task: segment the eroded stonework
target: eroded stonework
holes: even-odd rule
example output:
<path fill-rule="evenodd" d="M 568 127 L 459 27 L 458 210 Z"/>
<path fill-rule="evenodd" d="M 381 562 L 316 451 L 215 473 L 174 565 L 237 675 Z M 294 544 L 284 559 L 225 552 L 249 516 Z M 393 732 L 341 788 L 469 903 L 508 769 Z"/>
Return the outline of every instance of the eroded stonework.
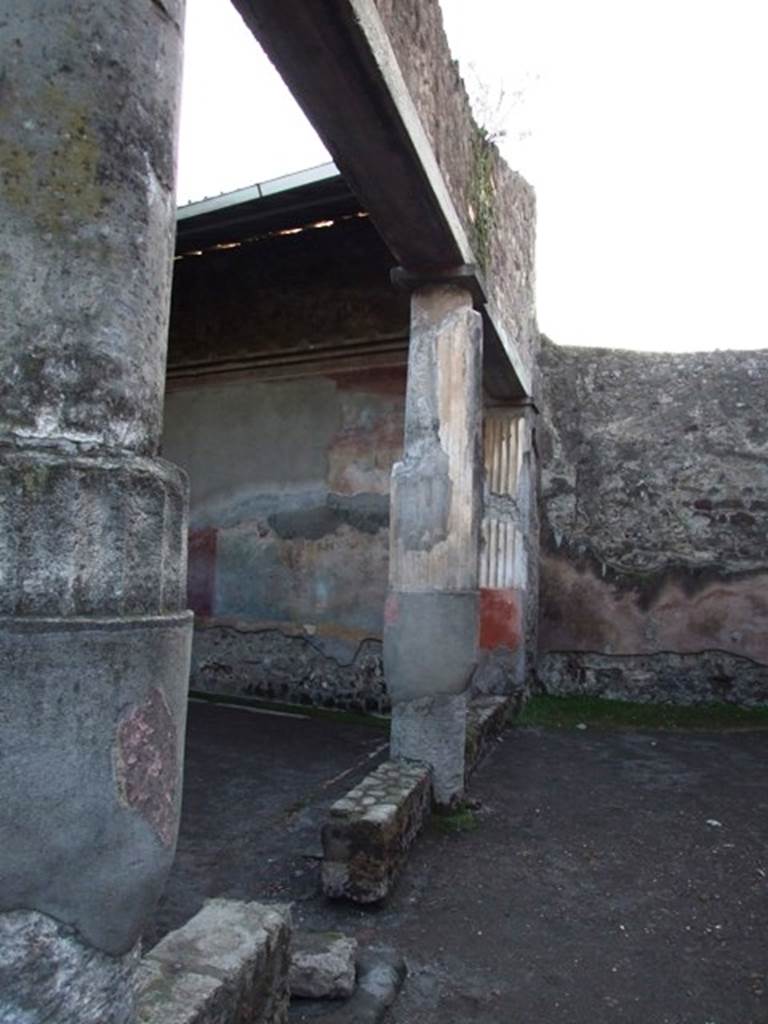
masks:
<path fill-rule="evenodd" d="M 331 806 L 329 821 L 323 826 L 322 837 L 323 845 L 322 882 L 324 894 L 332 898 L 343 898 L 364 904 L 377 903 L 388 896 L 404 864 L 409 849 L 422 827 L 430 811 L 431 787 L 431 772 L 428 764 L 396 757 L 382 765 Z"/>
<path fill-rule="evenodd" d="M 687 703 L 714 700 L 754 703 L 764 701 L 768 676 L 768 549 L 768 427 L 763 413 L 768 403 L 768 352 L 719 352 L 704 354 L 661 354 L 558 347 L 547 341 L 542 350 L 545 416 L 541 437 L 542 472 L 541 485 L 542 534 L 539 681 L 550 692 L 589 692 L 638 699 L 668 699 Z"/>
<path fill-rule="evenodd" d="M 191 689 L 220 695 L 252 697 L 285 702 L 371 713 L 382 713 L 389 710 L 389 700 L 384 681 L 381 640 L 371 638 L 351 647 L 332 638 L 308 634 L 299 628 L 291 634 L 275 629 L 263 630 L 231 626 L 207 625 L 197 630 L 193 644 Z"/>
<path fill-rule="evenodd" d="M 132 1024 L 134 1017 L 134 973 L 139 961 L 139 945 L 122 957 L 111 957 L 82 943 L 75 932 L 42 913 L 21 911 L 0 914 L 0 1024 Z"/>
<path fill-rule="evenodd" d="M 661 701 L 684 705 L 695 705 L 719 702 L 751 707 L 768 706 L 768 671 L 763 665 L 720 651 L 709 651 L 696 654 L 661 653 L 626 657 L 587 652 L 542 654 L 539 659 L 538 674 L 548 693 L 556 696 L 579 695 L 643 703 Z"/>

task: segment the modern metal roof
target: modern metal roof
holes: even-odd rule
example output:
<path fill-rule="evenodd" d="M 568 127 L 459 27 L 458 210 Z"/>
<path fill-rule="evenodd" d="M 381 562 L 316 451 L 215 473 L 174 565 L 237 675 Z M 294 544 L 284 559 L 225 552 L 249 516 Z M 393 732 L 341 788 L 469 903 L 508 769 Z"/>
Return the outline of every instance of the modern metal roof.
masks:
<path fill-rule="evenodd" d="M 209 213 L 287 191 L 320 181 L 325 181 L 341 177 L 333 161 L 282 176 L 216 196 L 188 203 L 177 209 L 177 220 L 183 220 Z"/>
<path fill-rule="evenodd" d="M 334 164 L 331 162 L 186 205 L 177 210 L 177 254 L 206 249 L 221 243 L 227 244 L 282 230 L 302 227 L 315 221 L 361 212 L 360 203 Z"/>

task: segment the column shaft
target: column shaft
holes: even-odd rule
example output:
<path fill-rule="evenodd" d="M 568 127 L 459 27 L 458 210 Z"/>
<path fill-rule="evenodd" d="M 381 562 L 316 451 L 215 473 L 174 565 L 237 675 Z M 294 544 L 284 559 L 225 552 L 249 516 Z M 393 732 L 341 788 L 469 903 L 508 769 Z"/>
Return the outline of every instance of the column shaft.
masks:
<path fill-rule="evenodd" d="M 0 113 L 0 670 L 0 1021 L 124 1024 L 132 1020 L 132 980 L 138 940 L 173 859 L 179 812 L 191 617 L 185 610 L 187 484 L 182 472 L 157 457 L 161 424 L 174 230 L 174 169 L 184 0 L 0 0 L 0 49 L 3 54 Z"/>
<path fill-rule="evenodd" d="M 387 683 L 393 704 L 392 755 L 426 760 L 433 765 L 437 803 L 451 803 L 463 792 L 466 690 L 476 662 L 478 627 L 478 557 L 481 475 L 481 409 L 482 321 L 467 290 L 453 285 L 428 285 L 413 293 L 407 393 L 404 458 L 393 468 L 391 498 L 390 588 L 385 617 L 384 654 Z"/>

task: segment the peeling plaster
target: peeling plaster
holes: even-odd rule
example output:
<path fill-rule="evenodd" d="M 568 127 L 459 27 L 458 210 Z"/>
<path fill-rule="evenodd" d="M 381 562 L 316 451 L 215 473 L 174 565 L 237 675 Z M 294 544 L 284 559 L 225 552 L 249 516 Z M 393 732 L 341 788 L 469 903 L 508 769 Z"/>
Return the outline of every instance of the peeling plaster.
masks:
<path fill-rule="evenodd" d="M 150 824 L 163 844 L 168 847 L 173 844 L 176 830 L 176 787 L 178 756 L 174 723 L 162 693 L 155 688 L 145 703 L 134 707 L 125 714 L 118 726 L 115 765 L 116 782 L 121 803 L 141 814 Z"/>

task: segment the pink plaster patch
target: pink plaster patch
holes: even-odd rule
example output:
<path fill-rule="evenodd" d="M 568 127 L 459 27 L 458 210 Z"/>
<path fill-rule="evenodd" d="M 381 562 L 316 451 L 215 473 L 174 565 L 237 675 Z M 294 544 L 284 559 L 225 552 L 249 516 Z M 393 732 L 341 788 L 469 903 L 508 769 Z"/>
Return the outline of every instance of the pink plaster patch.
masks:
<path fill-rule="evenodd" d="M 390 626 L 395 625 L 399 621 L 400 613 L 398 595 L 395 593 L 389 593 L 386 599 L 384 610 L 384 621 L 385 625 Z"/>
<path fill-rule="evenodd" d="M 172 845 L 176 830 L 177 743 L 174 723 L 162 693 L 154 689 L 145 703 L 131 709 L 119 723 L 117 737 L 116 775 L 119 795 L 122 802 L 142 815 L 149 823 L 165 846 Z"/>

